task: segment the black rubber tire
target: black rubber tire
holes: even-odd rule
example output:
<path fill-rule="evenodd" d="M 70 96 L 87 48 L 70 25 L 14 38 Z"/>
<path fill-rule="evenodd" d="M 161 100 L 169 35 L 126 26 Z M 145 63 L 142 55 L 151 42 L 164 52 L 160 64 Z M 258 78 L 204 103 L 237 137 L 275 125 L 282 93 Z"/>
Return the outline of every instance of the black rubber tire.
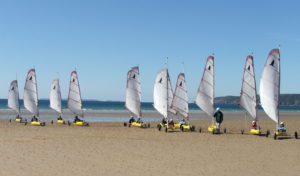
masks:
<path fill-rule="evenodd" d="M 162 128 L 160 124 L 158 127 L 159 132 L 160 130 L 161 132 L 161 128 Z"/>
<path fill-rule="evenodd" d="M 192 132 L 194 132 L 196 128 L 195 126 L 192 126 L 191 129 Z"/>
<path fill-rule="evenodd" d="M 215 130 L 213 130 L 212 132 L 213 136 L 215 134 Z"/>
<path fill-rule="evenodd" d="M 295 139 L 298 139 L 298 134 L 296 130 L 295 132 L 294 136 L 295 134 Z"/>
<path fill-rule="evenodd" d="M 124 127 L 128 126 L 127 125 L 126 121 L 125 123 L 124 121 Z"/>
<path fill-rule="evenodd" d="M 244 130 L 242 128 L 241 132 L 242 136 L 244 134 Z"/>
<path fill-rule="evenodd" d="M 274 140 L 277 140 L 277 134 L 275 132 L 274 136 Z"/>
<path fill-rule="evenodd" d="M 183 133 L 184 131 L 184 129 L 182 125 L 181 124 L 180 128 Z"/>
<path fill-rule="evenodd" d="M 168 132 L 168 128 L 166 126 L 165 130 L 166 134 Z"/>
<path fill-rule="evenodd" d="M 202 128 L 200 126 L 199 133 L 203 132 L 202 131 Z"/>

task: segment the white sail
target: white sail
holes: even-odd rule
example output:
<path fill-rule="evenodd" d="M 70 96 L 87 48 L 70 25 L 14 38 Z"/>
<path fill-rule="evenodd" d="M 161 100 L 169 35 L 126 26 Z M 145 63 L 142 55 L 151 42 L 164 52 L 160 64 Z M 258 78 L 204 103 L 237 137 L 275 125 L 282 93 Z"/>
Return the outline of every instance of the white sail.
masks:
<path fill-rule="evenodd" d="M 173 93 L 171 85 L 169 76 L 168 69 L 162 69 L 157 75 L 154 86 L 154 108 L 166 118 L 168 117 L 168 112 L 171 111 L 172 111 L 171 106 L 171 105 L 173 98 Z"/>
<path fill-rule="evenodd" d="M 186 84 L 185 75 L 184 73 L 180 73 L 178 76 L 175 90 L 172 105 L 172 109 L 173 109 L 178 113 L 182 115 L 182 116 L 186 118 L 189 116 L 188 101 L 187 87 Z"/>
<path fill-rule="evenodd" d="M 36 74 L 35 69 L 31 69 L 30 71 L 29 69 L 27 76 L 25 84 L 24 93 L 24 107 L 34 115 L 37 116 L 39 116 L 38 100 L 37 83 L 36 78 Z"/>
<path fill-rule="evenodd" d="M 214 112 L 214 58 L 213 56 L 209 56 L 207 59 L 206 65 L 205 66 L 203 75 L 199 86 L 195 103 L 205 112 L 210 116 L 212 116 L 213 118 Z"/>
<path fill-rule="evenodd" d="M 279 109 L 278 111 L 279 106 L 280 86 L 280 53 L 279 49 L 273 49 L 269 54 L 266 62 L 264 68 L 260 82 L 260 97 L 261 105 L 268 116 L 277 123 L 278 123 L 279 119 Z"/>
<path fill-rule="evenodd" d="M 61 97 L 61 93 L 59 81 L 60 80 L 56 79 L 52 81 L 50 95 L 50 108 L 51 108 L 56 111 L 60 114 L 62 114 L 62 110 Z"/>
<path fill-rule="evenodd" d="M 125 105 L 126 109 L 138 117 L 141 117 L 141 107 L 140 109 L 141 103 L 141 87 L 139 71 L 139 67 L 133 67 L 132 69 L 128 71 L 127 76 L 126 95 L 126 100 Z"/>
<path fill-rule="evenodd" d="M 68 103 L 67 105 L 70 110 L 75 114 L 79 116 L 83 117 L 84 113 L 83 115 L 82 102 L 80 88 L 78 79 L 76 70 L 71 73 L 70 83 L 68 99 Z"/>
<path fill-rule="evenodd" d="M 8 95 L 8 107 L 10 108 L 19 114 L 20 113 L 19 96 L 18 84 L 17 80 L 15 80 L 11 82 Z"/>
<path fill-rule="evenodd" d="M 240 104 L 250 115 L 253 119 L 253 120 L 257 120 L 257 100 L 256 96 L 257 96 L 256 88 L 256 84 L 254 68 L 254 63 L 253 58 L 252 56 L 248 56 L 246 60 L 246 64 L 245 65 L 243 79 L 240 97 Z"/>

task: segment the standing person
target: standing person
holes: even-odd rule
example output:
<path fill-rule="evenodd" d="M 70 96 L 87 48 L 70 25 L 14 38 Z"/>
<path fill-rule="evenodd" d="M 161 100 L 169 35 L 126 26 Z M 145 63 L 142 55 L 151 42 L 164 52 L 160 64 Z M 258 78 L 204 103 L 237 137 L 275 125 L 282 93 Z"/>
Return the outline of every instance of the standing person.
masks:
<path fill-rule="evenodd" d="M 215 117 L 217 129 L 220 129 L 220 126 L 223 121 L 223 114 L 220 109 L 219 106 L 216 110 L 215 114 L 214 115 L 214 119 Z"/>

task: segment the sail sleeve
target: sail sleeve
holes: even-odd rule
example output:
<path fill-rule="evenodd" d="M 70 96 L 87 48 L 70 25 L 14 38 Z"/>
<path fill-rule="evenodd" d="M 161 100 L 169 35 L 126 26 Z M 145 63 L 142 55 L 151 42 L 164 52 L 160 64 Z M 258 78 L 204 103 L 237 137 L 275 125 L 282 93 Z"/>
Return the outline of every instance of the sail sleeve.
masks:
<path fill-rule="evenodd" d="M 161 114 L 166 118 L 168 117 L 168 113 L 170 109 L 173 96 L 168 71 L 167 69 L 163 69 L 157 74 L 154 86 L 154 108 Z"/>
<path fill-rule="evenodd" d="M 203 74 L 197 93 L 197 95 L 195 103 L 206 113 L 210 116 L 213 116 L 214 112 L 214 58 L 213 56 L 209 56 L 206 63 Z"/>
<path fill-rule="evenodd" d="M 268 116 L 277 123 L 278 123 L 279 119 L 279 114 L 278 110 L 279 106 L 280 86 L 280 53 L 279 49 L 273 49 L 269 54 L 265 64 L 260 82 L 260 97 L 261 105 Z"/>
<path fill-rule="evenodd" d="M 184 73 L 180 73 L 178 76 L 176 86 L 172 103 L 172 109 L 173 109 L 184 117 L 186 118 L 189 116 L 188 101 L 187 87 L 186 84 L 185 75 Z"/>
<path fill-rule="evenodd" d="M 20 113 L 19 99 L 19 95 L 18 84 L 17 80 L 15 80 L 11 82 L 8 95 L 8 107 L 15 111 L 15 112 Z"/>
<path fill-rule="evenodd" d="M 68 101 L 67 105 L 70 110 L 75 114 L 79 116 L 83 117 L 84 115 L 82 108 L 82 102 L 80 88 L 77 73 L 78 72 L 74 71 L 71 73 L 70 82 L 69 93 L 68 97 Z"/>
<path fill-rule="evenodd" d="M 61 93 L 59 81 L 60 80 L 56 79 L 52 81 L 50 93 L 50 108 L 51 108 L 61 114 L 62 114 L 62 110 L 61 97 Z"/>
<path fill-rule="evenodd" d="M 255 75 L 254 68 L 253 56 L 248 56 L 246 59 L 246 60 L 243 77 L 241 92 L 240 97 L 240 106 L 244 108 L 250 115 L 253 119 L 253 120 L 257 120 L 257 108 L 256 87 Z"/>
<path fill-rule="evenodd" d="M 28 73 L 26 79 L 24 90 L 24 107 L 34 115 L 37 116 L 39 116 L 38 100 L 37 83 L 36 78 L 36 74 L 35 69 L 30 69 Z"/>
<path fill-rule="evenodd" d="M 126 92 L 125 105 L 126 109 L 138 117 L 142 116 L 141 115 L 141 107 L 140 109 L 141 103 L 141 85 L 140 80 L 139 67 L 133 67 L 132 69 L 128 71 L 127 76 Z"/>

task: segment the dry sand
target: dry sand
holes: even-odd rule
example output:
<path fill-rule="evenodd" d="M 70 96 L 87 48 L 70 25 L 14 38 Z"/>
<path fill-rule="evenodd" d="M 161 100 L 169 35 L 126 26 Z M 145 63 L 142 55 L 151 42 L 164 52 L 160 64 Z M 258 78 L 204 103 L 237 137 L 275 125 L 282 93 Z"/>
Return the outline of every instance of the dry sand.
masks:
<path fill-rule="evenodd" d="M 55 175 L 70 175 L 74 176 L 97 175 L 113 176 L 120 175 L 138 176 L 143 175 L 215 175 L 226 176 L 241 175 L 245 176 L 249 175 L 264 176 L 284 175 L 295 176 L 300 174 L 300 140 L 292 139 L 279 140 L 275 141 L 272 137 L 267 138 L 250 135 L 241 135 L 239 130 L 245 127 L 245 120 L 226 120 L 222 126 L 227 128 L 228 134 L 214 135 L 205 132 L 174 132 L 170 133 L 160 132 L 155 128 L 156 123 L 151 123 L 151 129 L 130 128 L 124 127 L 122 123 L 92 123 L 90 127 L 82 127 L 48 124 L 44 127 L 27 126 L 23 124 L 11 123 L 3 119 L 0 123 L 0 149 L 1 153 L 0 168 L 0 175 L 26 176 Z M 289 132 L 300 131 L 300 120 L 296 120 L 300 113 L 284 113 L 285 119 Z M 275 125 L 271 120 L 264 120 L 259 123 L 264 131 L 268 129 L 273 130 Z M 210 120 L 192 121 L 198 130 L 200 125 L 205 131 Z M 235 116 L 244 116 L 240 113 Z"/>

